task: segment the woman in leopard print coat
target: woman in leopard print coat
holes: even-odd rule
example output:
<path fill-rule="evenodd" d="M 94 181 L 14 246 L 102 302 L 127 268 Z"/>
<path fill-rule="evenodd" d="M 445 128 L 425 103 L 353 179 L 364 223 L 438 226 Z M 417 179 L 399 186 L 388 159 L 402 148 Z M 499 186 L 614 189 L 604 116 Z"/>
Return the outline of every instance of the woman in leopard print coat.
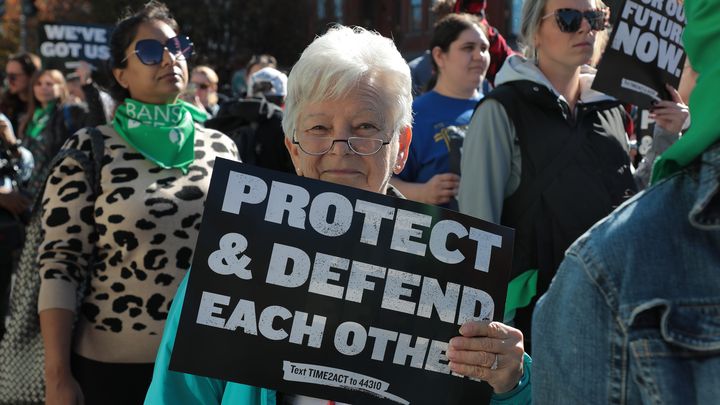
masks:
<path fill-rule="evenodd" d="M 187 57 L 192 53 L 192 44 L 187 37 L 179 36 L 177 24 L 163 4 L 152 1 L 139 12 L 120 21 L 113 33 L 110 43 L 114 83 L 111 93 L 119 106 L 111 124 L 98 127 L 104 138 L 104 155 L 100 172 L 100 193 L 94 198 L 80 164 L 68 158 L 53 169 L 47 182 L 43 202 L 43 242 L 39 250 L 39 271 L 42 280 L 38 308 L 45 349 L 46 404 L 141 404 L 151 378 L 153 364 L 170 304 L 179 283 L 191 262 L 213 164 L 217 157 L 237 159 L 237 150 L 229 137 L 194 124 L 187 106 L 177 100 L 188 81 Z M 89 132 L 81 129 L 63 147 L 91 151 Z M 76 293 L 86 279 L 89 284 L 84 298 L 78 299 Z"/>

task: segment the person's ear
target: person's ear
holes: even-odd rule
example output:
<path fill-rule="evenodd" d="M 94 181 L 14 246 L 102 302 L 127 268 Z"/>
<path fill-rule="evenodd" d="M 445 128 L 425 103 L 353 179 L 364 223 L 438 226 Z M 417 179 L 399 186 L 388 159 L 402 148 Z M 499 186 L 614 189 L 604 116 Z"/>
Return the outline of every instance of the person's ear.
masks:
<path fill-rule="evenodd" d="M 541 46 L 541 42 L 539 36 L 540 27 L 535 33 L 532 40 L 533 42 L 533 46 L 536 52 Z"/>
<path fill-rule="evenodd" d="M 113 68 L 115 69 L 112 69 L 113 76 L 114 76 L 116 80 L 123 88 L 128 89 L 129 85 L 127 82 L 125 75 L 125 69 Z"/>
<path fill-rule="evenodd" d="M 298 145 L 294 144 L 292 141 L 292 139 L 286 136 L 284 140 L 286 148 L 288 151 L 294 166 L 296 170 L 296 175 L 302 176 L 301 162 L 300 157 Z"/>
<path fill-rule="evenodd" d="M 445 66 L 445 54 L 442 49 L 438 46 L 435 46 L 431 51 L 431 55 L 436 64 L 438 68 L 444 68 Z"/>
<path fill-rule="evenodd" d="M 396 175 L 402 172 L 408 158 L 409 152 L 409 148 L 412 138 L 412 130 L 410 126 L 401 129 L 399 135 L 399 146 L 395 161 L 393 168 L 393 171 Z"/>

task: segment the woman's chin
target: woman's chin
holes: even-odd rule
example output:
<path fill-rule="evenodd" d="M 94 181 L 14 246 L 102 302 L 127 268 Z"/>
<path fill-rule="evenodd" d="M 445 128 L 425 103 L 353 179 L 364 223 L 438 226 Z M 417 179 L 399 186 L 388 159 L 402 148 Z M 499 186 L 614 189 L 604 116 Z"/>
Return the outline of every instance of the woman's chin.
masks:
<path fill-rule="evenodd" d="M 343 172 L 338 173 L 325 173 L 320 176 L 320 179 L 329 182 L 356 188 L 364 189 L 368 189 L 367 182 L 367 178 L 360 173 L 355 172 L 351 173 Z"/>

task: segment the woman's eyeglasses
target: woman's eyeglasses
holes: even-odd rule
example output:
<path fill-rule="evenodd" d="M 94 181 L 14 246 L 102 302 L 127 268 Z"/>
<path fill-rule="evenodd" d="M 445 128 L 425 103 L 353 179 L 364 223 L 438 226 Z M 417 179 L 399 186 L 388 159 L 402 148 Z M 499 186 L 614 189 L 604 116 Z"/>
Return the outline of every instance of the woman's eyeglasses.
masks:
<path fill-rule="evenodd" d="M 156 65 L 162 63 L 165 48 L 170 54 L 176 57 L 182 56 L 186 59 L 193 55 L 193 44 L 189 37 L 185 36 L 177 36 L 170 38 L 164 43 L 154 39 L 146 39 L 138 41 L 135 46 L 135 50 L 124 58 L 120 63 L 124 63 L 129 57 L 133 53 L 137 55 L 140 62 L 146 65 Z"/>
<path fill-rule="evenodd" d="M 293 144 L 299 145 L 300 149 L 307 154 L 317 156 L 323 155 L 329 152 L 337 141 L 346 143 L 351 151 L 358 155 L 365 156 L 376 154 L 384 145 L 391 143 L 382 139 L 362 137 L 350 137 L 346 139 L 335 139 L 331 137 L 319 136 L 306 136 L 301 134 L 299 138 L 293 135 Z"/>
<path fill-rule="evenodd" d="M 562 8 L 542 17 L 542 20 L 555 16 L 556 21 L 561 31 L 567 33 L 576 33 L 581 27 L 583 18 L 587 19 L 592 31 L 599 31 L 606 28 L 606 22 L 607 14 L 605 9 L 596 9 L 585 11 L 581 11 L 576 9 Z"/>

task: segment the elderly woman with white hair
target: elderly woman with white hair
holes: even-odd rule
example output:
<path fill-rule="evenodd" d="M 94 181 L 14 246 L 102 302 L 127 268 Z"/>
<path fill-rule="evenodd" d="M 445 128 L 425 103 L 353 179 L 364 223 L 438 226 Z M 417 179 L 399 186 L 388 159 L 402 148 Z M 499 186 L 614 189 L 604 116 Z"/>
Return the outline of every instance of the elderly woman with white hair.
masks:
<path fill-rule="evenodd" d="M 286 144 L 298 175 L 354 187 L 368 191 L 397 196 L 401 196 L 389 183 L 390 176 L 403 170 L 411 138 L 411 82 L 409 69 L 390 39 L 362 29 L 336 26 L 308 46 L 290 73 L 283 126 L 286 136 Z M 495 389 L 494 403 L 502 403 L 506 400 L 529 394 L 529 358 L 524 354 L 522 334 L 518 330 L 500 323 L 483 321 L 465 323 L 460 330 L 461 335 L 452 339 L 447 354 L 454 372 L 487 381 Z M 172 305 L 156 363 L 154 377 L 146 399 L 147 404 L 207 403 L 229 403 L 253 405 L 286 404 L 328 404 L 327 400 L 277 393 L 271 390 L 217 380 L 168 370 L 186 287 L 184 280 Z"/>

